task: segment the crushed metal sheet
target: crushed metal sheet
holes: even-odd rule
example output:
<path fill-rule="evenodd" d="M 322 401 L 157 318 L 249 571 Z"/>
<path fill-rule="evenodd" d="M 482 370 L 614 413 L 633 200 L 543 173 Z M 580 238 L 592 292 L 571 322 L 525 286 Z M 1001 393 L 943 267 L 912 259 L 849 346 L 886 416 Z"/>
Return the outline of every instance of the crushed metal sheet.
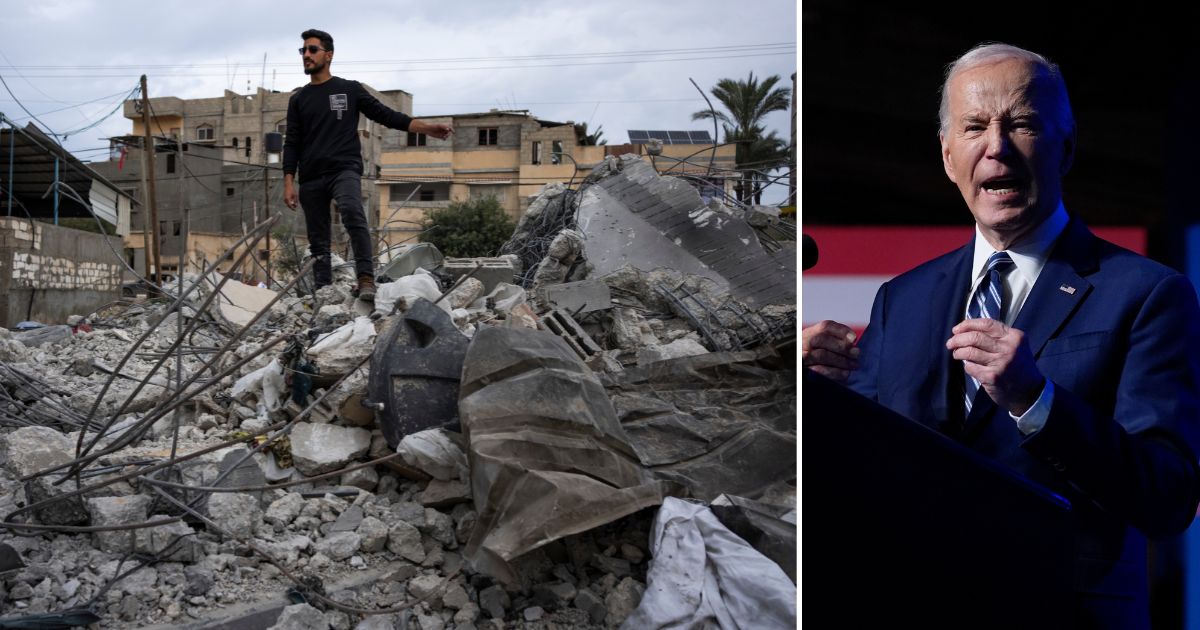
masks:
<path fill-rule="evenodd" d="M 463 553 L 475 568 L 509 584 L 519 580 L 510 560 L 559 538 L 588 530 L 658 503 L 678 488 L 654 478 L 639 464 L 602 385 L 561 338 L 545 332 L 498 327 L 482 329 L 476 334 L 468 350 L 463 377 L 460 407 L 464 433 L 468 439 L 471 486 L 479 518 Z"/>

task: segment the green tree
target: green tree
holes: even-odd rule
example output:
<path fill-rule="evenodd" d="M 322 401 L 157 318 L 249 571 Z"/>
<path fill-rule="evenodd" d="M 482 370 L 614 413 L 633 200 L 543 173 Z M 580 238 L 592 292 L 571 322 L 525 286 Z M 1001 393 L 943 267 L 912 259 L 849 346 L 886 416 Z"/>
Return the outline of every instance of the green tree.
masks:
<path fill-rule="evenodd" d="M 736 190 L 739 201 L 760 203 L 762 188 L 766 185 L 768 172 L 787 165 L 791 159 L 788 144 L 774 132 L 766 133 L 762 120 L 771 112 L 789 110 L 791 90 L 785 87 L 774 87 L 781 80 L 777 74 L 760 81 L 750 72 L 747 80 L 721 79 L 710 92 L 724 107 L 726 111 L 704 110 L 693 113 L 692 120 L 716 120 L 722 123 L 726 143 L 736 143 L 736 164 L 742 175 Z"/>
<path fill-rule="evenodd" d="M 598 126 L 594 132 L 588 133 L 588 122 L 582 122 L 574 125 L 577 141 L 580 146 L 593 146 L 606 145 L 607 141 L 603 137 L 602 125 Z"/>
<path fill-rule="evenodd" d="M 493 255 L 511 237 L 515 224 L 494 196 L 486 196 L 464 202 L 453 202 L 445 208 L 431 209 L 422 223 L 422 241 L 433 243 L 446 257 L 477 257 Z"/>

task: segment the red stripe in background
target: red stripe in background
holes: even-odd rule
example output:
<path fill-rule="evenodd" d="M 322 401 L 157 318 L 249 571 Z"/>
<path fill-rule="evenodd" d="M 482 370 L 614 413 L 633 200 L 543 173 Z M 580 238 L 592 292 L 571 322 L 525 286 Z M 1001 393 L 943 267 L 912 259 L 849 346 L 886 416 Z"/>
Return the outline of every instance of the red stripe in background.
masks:
<path fill-rule="evenodd" d="M 874 227 L 852 226 L 824 226 L 804 225 L 802 231 L 813 238 L 819 246 L 818 264 L 804 273 L 815 275 L 896 275 L 968 243 L 973 238 L 974 230 L 973 226 L 884 226 Z M 1133 226 L 1090 228 L 1099 237 L 1143 255 L 1146 249 L 1146 228 Z"/>

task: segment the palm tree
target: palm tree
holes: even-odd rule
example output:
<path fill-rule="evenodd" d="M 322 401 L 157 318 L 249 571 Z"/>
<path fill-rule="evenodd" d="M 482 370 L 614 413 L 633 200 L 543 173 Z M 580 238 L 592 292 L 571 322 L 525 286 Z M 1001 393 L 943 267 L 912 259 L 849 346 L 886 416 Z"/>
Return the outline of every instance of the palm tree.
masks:
<path fill-rule="evenodd" d="M 588 133 L 588 122 L 582 122 L 574 125 L 575 132 L 577 137 L 577 143 L 581 146 L 591 146 L 606 145 L 607 141 L 603 137 L 602 125 L 598 126 L 594 132 Z"/>
<path fill-rule="evenodd" d="M 775 88 L 780 79 L 779 75 L 773 75 L 760 82 L 751 71 L 746 80 L 721 79 L 710 92 L 728 111 L 703 110 L 693 113 L 692 120 L 715 120 L 722 123 L 726 143 L 736 143 L 736 163 L 743 176 L 736 188 L 738 201 L 761 203 L 761 192 L 767 181 L 767 172 L 788 165 L 790 154 L 788 144 L 773 131 L 764 135 L 763 119 L 771 112 L 789 110 L 791 91 L 788 87 Z"/>

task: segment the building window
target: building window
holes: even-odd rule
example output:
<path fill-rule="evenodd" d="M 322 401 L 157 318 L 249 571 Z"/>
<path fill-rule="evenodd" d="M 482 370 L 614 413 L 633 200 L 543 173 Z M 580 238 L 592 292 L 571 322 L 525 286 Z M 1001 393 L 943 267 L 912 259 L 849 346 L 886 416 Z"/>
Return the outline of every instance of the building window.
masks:
<path fill-rule="evenodd" d="M 497 145 L 498 135 L 498 128 L 479 128 L 479 145 L 484 146 Z"/>
<path fill-rule="evenodd" d="M 560 141 L 556 140 L 552 142 L 552 148 L 551 163 L 556 165 L 562 163 L 563 143 Z"/>
<path fill-rule="evenodd" d="M 542 141 L 532 141 L 532 164 L 537 165 L 542 163 Z"/>
<path fill-rule="evenodd" d="M 407 139 L 406 146 L 427 146 L 427 134 L 421 133 L 407 132 Z"/>
<path fill-rule="evenodd" d="M 286 134 L 286 127 L 287 129 L 286 119 L 279 121 L 276 125 L 276 131 L 281 134 Z"/>
<path fill-rule="evenodd" d="M 171 174 L 176 173 L 176 155 L 173 153 L 168 153 L 166 156 L 166 173 Z"/>
<path fill-rule="evenodd" d="M 239 141 L 237 137 L 233 137 L 232 140 L 232 148 L 236 150 L 236 148 L 237 150 L 239 145 Z"/>
<path fill-rule="evenodd" d="M 196 128 L 196 136 L 198 141 L 212 141 L 214 138 L 214 131 L 213 127 L 206 125 Z"/>
<path fill-rule="evenodd" d="M 435 192 L 431 189 L 423 189 L 419 191 L 419 195 L 420 201 L 435 201 Z"/>
<path fill-rule="evenodd" d="M 252 145 L 252 139 L 248 135 L 245 139 L 245 155 L 247 158 L 251 157 Z"/>
<path fill-rule="evenodd" d="M 225 190 L 226 196 L 233 196 L 235 193 L 235 189 L 231 187 L 227 187 Z"/>

